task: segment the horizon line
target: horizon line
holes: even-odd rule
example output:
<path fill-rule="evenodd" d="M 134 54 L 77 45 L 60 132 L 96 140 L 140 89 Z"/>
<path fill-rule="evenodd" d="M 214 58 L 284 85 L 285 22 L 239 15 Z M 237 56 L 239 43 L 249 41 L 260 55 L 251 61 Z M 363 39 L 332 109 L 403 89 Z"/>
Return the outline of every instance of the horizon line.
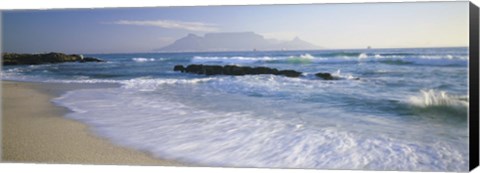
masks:
<path fill-rule="evenodd" d="M 214 51 L 156 51 L 134 52 L 120 52 L 98 53 L 77 53 L 80 54 L 131 54 L 154 53 L 212 53 L 233 52 L 261 52 L 282 51 L 286 52 L 295 51 L 319 51 L 340 50 L 368 50 L 368 48 L 322 48 L 320 49 L 306 49 L 284 50 L 236 50 Z M 400 47 L 378 48 L 369 48 L 374 50 L 385 49 L 429 49 L 427 48 L 433 49 L 438 48 L 436 49 L 445 48 L 469 48 L 469 46 L 440 46 L 436 47 Z"/>
<path fill-rule="evenodd" d="M 282 51 L 286 52 L 297 51 L 319 51 L 342 50 L 371 50 L 394 49 L 429 49 L 452 48 L 468 48 L 471 46 L 440 46 L 436 47 L 400 47 L 378 48 L 333 48 L 311 49 L 303 49 L 281 50 L 235 50 L 213 51 L 155 51 L 133 52 L 113 52 L 91 53 L 84 53 L 86 52 L 78 53 L 73 53 L 57 51 L 52 51 L 30 52 L 29 53 L 23 52 L 14 52 L 2 51 L 1 54 L 7 53 L 24 54 L 36 54 L 53 53 L 76 54 L 88 55 L 101 54 L 138 54 L 161 53 L 211 53 L 234 52 L 261 52 Z"/>

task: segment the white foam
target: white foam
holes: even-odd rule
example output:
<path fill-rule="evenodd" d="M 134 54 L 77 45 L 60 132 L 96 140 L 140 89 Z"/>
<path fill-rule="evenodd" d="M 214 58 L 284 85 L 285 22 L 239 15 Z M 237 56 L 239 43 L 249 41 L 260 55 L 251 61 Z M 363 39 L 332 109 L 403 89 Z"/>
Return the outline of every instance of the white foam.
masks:
<path fill-rule="evenodd" d="M 150 58 L 136 57 L 137 58 L 132 58 L 133 61 L 138 62 L 146 62 L 155 61 L 155 59 L 154 58 Z"/>
<path fill-rule="evenodd" d="M 447 106 L 460 107 L 467 108 L 469 105 L 469 103 L 465 96 L 463 97 L 452 95 L 451 95 L 444 91 L 440 91 L 431 89 L 427 90 L 421 90 L 419 95 L 417 96 L 411 96 L 409 100 L 413 105 L 421 107 L 438 106 Z"/>
<path fill-rule="evenodd" d="M 361 53 L 358 57 L 359 59 L 363 59 L 368 58 L 368 55 L 365 53 Z"/>
<path fill-rule="evenodd" d="M 291 56 L 286 59 L 288 62 L 293 63 L 309 63 L 313 62 L 316 58 L 313 56 L 309 54 L 303 54 L 299 56 Z"/>
<path fill-rule="evenodd" d="M 204 165 L 214 166 L 257 167 L 300 168 L 344 169 L 404 170 L 427 171 L 465 171 L 468 167 L 468 151 L 459 150 L 454 144 L 442 141 L 428 140 L 422 142 L 398 139 L 386 134 L 366 133 L 361 129 L 377 128 L 373 126 L 363 127 L 361 122 L 320 117 L 315 121 L 306 119 L 302 115 L 286 116 L 292 113 L 282 109 L 277 110 L 277 115 L 266 115 L 258 114 L 255 110 L 233 111 L 228 112 L 189 105 L 177 101 L 160 94 L 142 94 L 131 88 L 115 88 L 71 91 L 54 101 L 75 111 L 66 116 L 86 123 L 98 134 L 109 139 L 118 144 L 149 152 L 155 156 L 166 159 L 172 159 Z M 263 104 L 263 102 L 242 102 L 243 106 Z M 343 117 L 341 112 L 329 112 L 337 117 Z M 320 109 L 317 114 L 329 114 Z M 263 109 L 272 109 L 268 106 Z"/>
<path fill-rule="evenodd" d="M 359 78 L 354 76 L 350 73 L 341 73 L 341 70 L 339 69 L 334 73 L 333 72 L 332 76 L 344 79 L 354 80 L 355 79 L 359 79 Z"/>
<path fill-rule="evenodd" d="M 356 63 L 361 62 L 390 62 L 409 63 L 423 65 L 466 65 L 468 61 L 468 56 L 439 55 L 420 55 L 422 56 L 412 55 L 407 56 L 403 55 L 392 55 L 384 56 L 380 54 L 375 54 L 374 56 L 370 56 L 366 53 L 362 53 L 357 56 L 358 57 L 350 56 L 328 57 L 314 56 L 310 54 L 302 54 L 298 56 L 280 57 L 244 57 L 240 56 L 226 57 L 208 57 L 196 56 L 190 61 L 193 63 L 214 63 L 237 64 L 247 64 L 263 62 L 276 62 L 299 63 L 337 63 L 352 62 Z"/>
<path fill-rule="evenodd" d="M 167 84 L 171 85 L 176 84 L 193 84 L 206 82 L 214 80 L 216 78 L 204 78 L 184 79 L 162 79 L 142 78 L 137 78 L 128 80 L 121 81 L 121 83 L 123 88 L 132 89 L 136 89 L 142 91 L 153 91 L 160 87 L 161 86 Z"/>

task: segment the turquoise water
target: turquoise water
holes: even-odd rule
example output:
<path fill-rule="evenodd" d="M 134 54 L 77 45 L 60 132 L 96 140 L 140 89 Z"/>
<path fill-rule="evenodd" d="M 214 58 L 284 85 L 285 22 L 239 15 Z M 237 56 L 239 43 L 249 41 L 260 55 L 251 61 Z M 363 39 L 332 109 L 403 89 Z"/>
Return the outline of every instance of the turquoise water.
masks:
<path fill-rule="evenodd" d="M 70 91 L 53 101 L 74 111 L 66 117 L 87 123 L 95 133 L 118 144 L 148 152 L 157 157 L 210 166 L 297 168 L 393 170 L 428 171 L 468 171 L 468 129 L 467 124 L 468 100 L 468 48 L 431 48 L 426 49 L 378 49 L 356 50 L 286 51 L 254 52 L 106 54 L 86 55 L 106 59 L 108 63 L 72 63 L 26 66 L 5 66 L 2 71 L 2 78 L 10 80 L 64 83 L 118 83 L 119 88 L 97 89 L 85 89 Z M 173 66 L 178 64 L 232 64 L 248 66 L 263 66 L 301 71 L 304 76 L 297 78 L 269 75 L 239 76 L 206 76 L 173 72 Z M 318 72 L 329 72 L 342 80 L 328 81 L 318 79 L 313 75 Z"/>

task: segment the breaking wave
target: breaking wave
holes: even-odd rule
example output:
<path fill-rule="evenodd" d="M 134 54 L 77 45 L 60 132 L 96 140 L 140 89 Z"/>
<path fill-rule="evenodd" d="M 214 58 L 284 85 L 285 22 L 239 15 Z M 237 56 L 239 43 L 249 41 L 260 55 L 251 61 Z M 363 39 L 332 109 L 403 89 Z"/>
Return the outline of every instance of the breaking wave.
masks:
<path fill-rule="evenodd" d="M 155 61 L 155 59 L 154 58 L 150 58 L 136 57 L 137 58 L 132 58 L 133 61 L 138 62 L 144 62 Z"/>
<path fill-rule="evenodd" d="M 117 88 L 113 89 L 78 90 L 69 92 L 53 101 L 74 111 L 66 116 L 89 124 L 94 132 L 113 141 L 118 144 L 140 150 L 149 152 L 154 156 L 165 159 L 172 159 L 192 163 L 214 166 L 293 168 L 352 169 L 393 170 L 461 170 L 468 163 L 463 159 L 465 153 L 456 149 L 454 145 L 441 141 L 426 144 L 422 142 L 408 141 L 393 138 L 387 135 L 372 135 L 341 127 L 354 124 L 358 126 L 359 122 L 348 120 L 341 121 L 325 118 L 311 120 L 301 116 L 290 117 L 294 110 L 278 108 L 278 105 L 262 100 L 253 100 L 230 95 L 232 100 L 240 99 L 247 102 L 242 105 L 251 108 L 244 111 L 225 111 L 190 105 L 164 94 L 153 93 L 145 94 L 137 92 L 137 88 Z M 276 110 L 276 115 L 262 114 L 262 110 Z M 209 106 L 217 105 L 220 100 L 210 100 Z M 201 92 L 208 98 L 214 98 L 215 94 Z M 144 81 L 137 80 L 131 82 L 144 86 Z M 321 114 L 329 113 L 319 110 Z M 187 81 L 195 83 L 199 81 Z"/>
<path fill-rule="evenodd" d="M 455 122 L 465 123 L 467 119 L 468 113 L 469 102 L 467 96 L 460 96 L 448 94 L 447 92 L 430 89 L 431 90 L 421 90 L 419 95 L 410 97 L 409 99 L 409 103 L 414 106 L 414 110 L 416 113 L 425 117 L 428 117 L 437 121 L 441 121 L 449 124 Z"/>
<path fill-rule="evenodd" d="M 469 106 L 468 97 L 464 96 L 461 96 L 451 95 L 444 91 L 439 91 L 431 89 L 427 90 L 421 90 L 419 95 L 410 97 L 410 103 L 411 103 L 416 106 L 421 107 L 442 106 L 444 106 L 460 108 L 468 107 Z"/>
<path fill-rule="evenodd" d="M 271 57 L 267 56 L 261 57 L 245 57 L 241 56 L 223 57 L 208 57 L 196 56 L 191 59 L 191 63 L 211 63 L 234 64 L 270 63 L 304 64 L 314 63 L 317 64 L 340 63 L 382 63 L 394 65 L 409 65 L 407 64 L 422 65 L 447 66 L 456 65 L 468 65 L 468 56 L 439 55 L 421 55 L 409 56 L 401 54 L 377 54 L 359 53 L 354 56 L 336 56 L 332 57 L 321 55 L 313 55 L 306 53 L 308 54 L 302 54 L 298 56 L 276 57 Z"/>

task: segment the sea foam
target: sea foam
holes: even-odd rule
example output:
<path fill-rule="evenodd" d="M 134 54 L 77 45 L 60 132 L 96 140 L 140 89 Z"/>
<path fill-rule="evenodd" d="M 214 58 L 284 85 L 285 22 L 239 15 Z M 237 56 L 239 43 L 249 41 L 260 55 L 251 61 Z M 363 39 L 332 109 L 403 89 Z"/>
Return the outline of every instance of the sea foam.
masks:
<path fill-rule="evenodd" d="M 463 97 L 459 96 L 451 95 L 444 91 L 439 91 L 431 89 L 427 90 L 421 90 L 419 95 L 410 97 L 410 102 L 415 105 L 420 107 L 439 106 L 447 106 L 460 107 L 467 108 L 469 104 L 468 99 L 469 98 L 465 96 Z"/>
<path fill-rule="evenodd" d="M 426 65 L 444 66 L 461 65 L 468 65 L 468 56 L 439 55 L 410 55 L 384 54 L 386 55 L 378 54 L 373 54 L 361 53 L 356 56 L 329 56 L 319 55 L 315 56 L 310 54 L 300 54 L 299 56 L 275 57 L 244 57 L 240 56 L 222 57 L 208 57 L 196 56 L 192 58 L 191 63 L 211 63 L 234 64 L 242 64 L 265 63 L 284 63 L 297 64 L 314 63 L 318 64 L 335 63 L 363 63 L 368 62 L 373 63 L 377 62 L 395 65 L 403 65 L 407 64 Z"/>
<path fill-rule="evenodd" d="M 154 58 L 150 58 L 136 57 L 137 58 L 132 58 L 133 61 L 138 62 L 144 62 L 155 61 L 155 59 Z"/>
<path fill-rule="evenodd" d="M 259 80 L 252 76 L 231 78 L 190 80 L 161 80 L 143 79 L 129 80 L 121 88 L 77 90 L 69 92 L 53 101 L 72 110 L 66 117 L 84 122 L 89 125 L 94 132 L 120 145 L 148 152 L 158 158 L 179 160 L 189 163 L 212 166 L 295 168 L 395 170 L 437 171 L 444 170 L 463 170 L 469 163 L 465 159 L 466 151 L 458 150 L 454 142 L 425 140 L 413 141 L 394 137 L 401 134 L 381 134 L 368 132 L 378 127 L 374 124 L 379 123 L 396 124 L 391 120 L 362 117 L 361 119 L 345 116 L 346 113 L 339 109 L 322 109 L 306 111 L 315 114 L 304 116 L 295 112 L 301 110 L 302 105 L 293 103 L 283 108 L 277 107 L 277 101 L 261 99 L 254 99 L 234 94 L 222 94 L 222 98 L 230 98 L 222 101 L 215 92 L 206 92 L 197 87 L 208 85 L 217 86 L 224 82 L 248 82 L 248 80 Z M 243 109 L 236 107 L 229 111 L 211 107 L 217 104 L 221 105 L 234 100 L 241 101 Z M 272 76 L 270 84 L 277 80 L 291 80 Z M 203 103 L 194 104 L 193 99 Z M 182 92 L 182 88 L 191 92 Z M 170 88 L 170 84 L 176 87 Z M 296 81 L 305 82 L 309 80 Z M 324 116 L 314 116 L 319 114 Z"/>

